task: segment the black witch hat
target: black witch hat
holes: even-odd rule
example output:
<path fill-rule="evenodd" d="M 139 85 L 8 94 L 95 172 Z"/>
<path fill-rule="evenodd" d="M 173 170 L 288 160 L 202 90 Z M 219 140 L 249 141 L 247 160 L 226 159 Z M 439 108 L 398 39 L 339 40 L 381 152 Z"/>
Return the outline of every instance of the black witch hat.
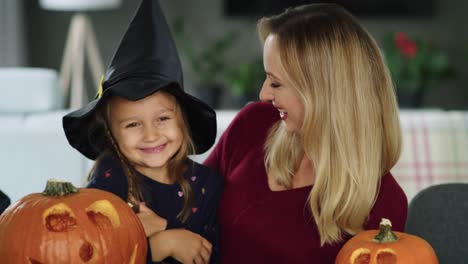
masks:
<path fill-rule="evenodd" d="M 214 110 L 202 101 L 184 92 L 182 70 L 178 54 L 168 26 L 158 0 L 142 0 L 140 5 L 123 38 L 115 54 L 102 82 L 96 99 L 87 104 L 82 108 L 63 116 L 63 127 L 69 143 L 82 154 L 91 159 L 96 159 L 98 155 L 103 149 L 105 138 L 105 129 L 94 126 L 93 121 L 96 111 L 106 98 L 112 95 L 120 96 L 128 100 L 136 101 L 161 90 L 168 92 L 174 96 L 183 110 L 188 122 L 196 154 L 203 153 L 213 145 L 216 135 L 216 115 Z"/>

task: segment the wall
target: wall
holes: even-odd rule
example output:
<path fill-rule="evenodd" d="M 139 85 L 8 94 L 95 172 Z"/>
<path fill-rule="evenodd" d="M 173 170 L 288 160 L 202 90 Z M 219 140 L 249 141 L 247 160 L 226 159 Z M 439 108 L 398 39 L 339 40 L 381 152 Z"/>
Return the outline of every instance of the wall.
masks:
<path fill-rule="evenodd" d="M 0 67 L 11 67 L 20 66 L 25 64 L 26 54 L 24 39 L 25 36 L 24 31 L 24 24 L 23 0 L 0 0 Z"/>
<path fill-rule="evenodd" d="M 447 82 L 430 91 L 424 99 L 424 106 L 448 109 L 468 109 L 468 68 L 466 64 L 468 57 L 468 36 L 467 21 L 468 1 L 462 0 L 437 0 L 436 14 L 431 19 L 369 18 L 361 20 L 379 41 L 385 32 L 401 30 L 432 38 L 448 52 L 459 73 L 458 79 Z M 203 45 L 204 41 L 218 37 L 225 31 L 233 29 L 238 30 L 242 33 L 239 42 L 231 53 L 230 60 L 235 63 L 254 56 L 261 56 L 261 48 L 255 30 L 255 20 L 222 17 L 222 0 L 200 0 L 196 1 L 176 0 L 162 0 L 162 6 L 170 23 L 176 16 L 182 16 L 189 22 L 189 26 L 196 37 L 195 42 Z M 68 25 L 71 14 L 64 12 L 54 12 L 41 10 L 36 1 L 27 1 L 26 7 L 29 65 L 42 67 L 59 68 Z M 94 12 L 90 14 L 92 18 L 104 61 L 108 63 L 139 1 L 126 0 L 118 10 Z M 186 90 L 192 91 L 196 79 L 191 72 L 188 63 L 182 58 L 185 69 Z M 225 95 L 223 108 L 229 107 L 229 96 Z M 95 87 L 92 82 L 88 80 L 88 87 Z"/>

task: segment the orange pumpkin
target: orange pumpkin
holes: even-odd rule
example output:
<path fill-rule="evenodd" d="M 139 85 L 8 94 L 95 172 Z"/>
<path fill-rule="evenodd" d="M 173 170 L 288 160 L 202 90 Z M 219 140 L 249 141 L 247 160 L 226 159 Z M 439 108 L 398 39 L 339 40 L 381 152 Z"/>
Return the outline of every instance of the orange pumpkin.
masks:
<path fill-rule="evenodd" d="M 335 264 L 415 264 L 419 263 L 430 264 L 439 264 L 438 259 L 433 249 L 428 242 L 419 237 L 405 233 L 399 232 L 393 232 L 391 229 L 391 222 L 387 219 L 382 219 L 380 226 L 380 230 L 370 230 L 361 232 L 348 241 L 344 245 L 336 257 Z"/>
<path fill-rule="evenodd" d="M 102 190 L 82 188 L 78 189 L 69 183 L 53 181 L 48 181 L 47 186 L 44 192 L 27 195 L 7 209 L 0 217 L 0 262 L 11 264 L 71 264 L 78 263 L 82 264 L 113 263 L 135 264 L 146 263 L 147 242 L 143 227 L 138 218 L 127 204 L 114 194 Z"/>

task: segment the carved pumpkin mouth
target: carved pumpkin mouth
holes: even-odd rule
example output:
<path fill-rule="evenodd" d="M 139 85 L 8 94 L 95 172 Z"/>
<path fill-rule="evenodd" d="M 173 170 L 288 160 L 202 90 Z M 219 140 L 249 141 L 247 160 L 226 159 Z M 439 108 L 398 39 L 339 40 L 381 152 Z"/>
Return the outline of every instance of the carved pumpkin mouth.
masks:
<path fill-rule="evenodd" d="M 31 258 L 28 258 L 29 264 L 43 264 L 43 263 L 38 261 Z"/>
<path fill-rule="evenodd" d="M 392 249 L 388 248 L 378 250 L 376 254 L 376 258 L 374 262 L 371 262 L 371 250 L 366 248 L 357 248 L 351 255 L 350 259 L 352 264 L 368 264 L 372 263 L 383 264 L 396 264 L 397 262 L 397 255 Z"/>
<path fill-rule="evenodd" d="M 85 263 L 90 261 L 93 258 L 95 250 L 91 243 L 90 242 L 86 242 L 80 247 L 79 254 L 80 257 Z"/>

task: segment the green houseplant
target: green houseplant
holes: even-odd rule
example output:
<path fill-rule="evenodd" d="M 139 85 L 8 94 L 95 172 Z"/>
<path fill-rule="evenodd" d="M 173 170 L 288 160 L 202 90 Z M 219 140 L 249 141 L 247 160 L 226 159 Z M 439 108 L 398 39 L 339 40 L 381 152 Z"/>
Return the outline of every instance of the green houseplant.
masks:
<path fill-rule="evenodd" d="M 265 76 L 262 58 L 256 58 L 250 61 L 243 62 L 233 65 L 228 71 L 226 80 L 230 90 L 233 96 L 238 98 L 240 106 L 250 101 L 258 100 L 258 93 L 262 86 Z"/>
<path fill-rule="evenodd" d="M 395 32 L 386 35 L 384 39 L 383 48 L 384 54 L 394 82 L 396 87 L 397 94 L 401 100 L 403 96 L 410 97 L 410 106 L 415 107 L 420 107 L 423 96 L 427 90 L 435 86 L 444 80 L 453 77 L 453 69 L 446 53 L 437 47 L 433 41 L 419 37 L 411 37 L 403 32 Z"/>
<path fill-rule="evenodd" d="M 192 37 L 191 32 L 186 27 L 186 22 L 183 18 L 179 17 L 174 20 L 173 29 L 175 40 L 182 53 L 189 63 L 192 70 L 197 78 L 196 89 L 202 99 L 213 107 L 217 108 L 220 95 L 222 91 L 222 84 L 228 69 L 228 64 L 227 53 L 233 46 L 237 39 L 237 33 L 233 31 L 227 32 L 215 39 L 201 43 L 196 43 Z M 206 37 L 201 39 L 207 40 Z"/>

